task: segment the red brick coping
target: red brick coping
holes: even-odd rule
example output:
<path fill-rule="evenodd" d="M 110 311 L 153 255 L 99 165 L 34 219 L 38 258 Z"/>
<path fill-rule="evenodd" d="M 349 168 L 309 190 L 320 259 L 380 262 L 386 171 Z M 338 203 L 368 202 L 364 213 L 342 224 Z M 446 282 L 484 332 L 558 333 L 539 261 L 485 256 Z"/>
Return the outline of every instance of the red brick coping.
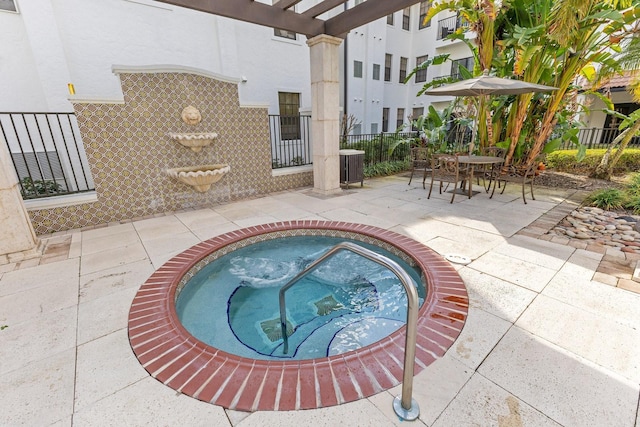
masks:
<path fill-rule="evenodd" d="M 364 398 L 393 387 L 402 381 L 406 326 L 389 336 L 361 349 L 339 355 L 309 360 L 293 361 L 254 360 L 230 354 L 205 344 L 193 337 L 179 322 L 174 305 L 177 289 L 196 273 L 216 253 L 227 253 L 244 240 L 264 240 L 292 232 L 297 233 L 348 237 L 359 236 L 361 241 L 377 241 L 380 246 L 394 248 L 422 270 L 427 289 L 425 301 L 419 311 L 415 372 L 419 372 L 444 354 L 461 332 L 468 312 L 468 296 L 463 281 L 449 263 L 431 249 L 408 237 L 372 226 L 334 221 L 289 221 L 251 227 L 227 233 L 197 244 L 166 262 L 142 285 L 134 299 L 129 313 L 128 328 L 131 347 L 143 367 L 156 379 L 179 392 L 213 404 L 241 411 L 310 409 L 331 406 Z"/>

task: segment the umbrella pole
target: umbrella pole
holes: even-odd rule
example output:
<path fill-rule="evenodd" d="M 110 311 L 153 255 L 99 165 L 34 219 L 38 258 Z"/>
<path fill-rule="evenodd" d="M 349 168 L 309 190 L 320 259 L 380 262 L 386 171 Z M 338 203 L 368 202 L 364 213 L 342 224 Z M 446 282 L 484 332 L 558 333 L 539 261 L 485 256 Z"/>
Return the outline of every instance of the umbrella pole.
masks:
<path fill-rule="evenodd" d="M 469 155 L 472 155 L 475 147 L 475 141 L 477 133 L 478 123 L 478 119 L 477 117 L 478 113 L 478 109 L 474 108 L 475 112 L 475 118 L 473 124 L 471 139 L 471 140 L 469 144 Z"/>

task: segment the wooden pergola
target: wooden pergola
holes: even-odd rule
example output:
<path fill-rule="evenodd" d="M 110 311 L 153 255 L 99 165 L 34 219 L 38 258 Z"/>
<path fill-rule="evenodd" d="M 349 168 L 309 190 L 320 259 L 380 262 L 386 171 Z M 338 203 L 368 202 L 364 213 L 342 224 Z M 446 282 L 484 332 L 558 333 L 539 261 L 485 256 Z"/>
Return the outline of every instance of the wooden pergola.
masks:
<path fill-rule="evenodd" d="M 344 8 L 348 0 L 323 0 L 303 11 L 295 10 L 301 7 L 295 8 L 302 0 L 275 0 L 272 5 L 251 0 L 157 0 L 157 1 L 234 19 L 302 34 L 310 38 L 324 34 L 335 37 L 344 38 L 349 31 L 419 2 L 415 0 L 367 0 L 349 9 Z M 324 20 L 318 17 L 330 11 L 331 18 Z"/>

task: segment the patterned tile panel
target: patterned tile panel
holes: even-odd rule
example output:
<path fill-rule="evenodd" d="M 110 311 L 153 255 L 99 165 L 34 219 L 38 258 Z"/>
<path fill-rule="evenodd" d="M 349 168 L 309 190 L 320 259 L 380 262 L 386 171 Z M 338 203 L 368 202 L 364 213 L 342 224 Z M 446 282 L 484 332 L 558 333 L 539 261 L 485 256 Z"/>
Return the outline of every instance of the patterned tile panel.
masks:
<path fill-rule="evenodd" d="M 123 221 L 155 214 L 191 208 L 199 208 L 276 191 L 313 185 L 312 172 L 275 177 L 271 176 L 271 157 L 267 110 L 259 108 L 240 108 L 237 85 L 189 73 L 124 73 L 120 75 L 125 104 L 75 103 L 74 107 L 98 197 L 97 202 L 69 207 L 31 211 L 30 216 L 37 235 L 106 223 Z M 232 170 L 206 193 L 199 193 L 189 186 L 170 178 L 164 171 L 169 168 L 228 162 Z M 171 132 L 216 132 L 218 136 L 211 145 L 196 153 L 174 141 L 167 135 Z M 200 110 L 202 121 L 194 126 L 186 125 L 181 118 L 181 111 L 190 104 Z"/>

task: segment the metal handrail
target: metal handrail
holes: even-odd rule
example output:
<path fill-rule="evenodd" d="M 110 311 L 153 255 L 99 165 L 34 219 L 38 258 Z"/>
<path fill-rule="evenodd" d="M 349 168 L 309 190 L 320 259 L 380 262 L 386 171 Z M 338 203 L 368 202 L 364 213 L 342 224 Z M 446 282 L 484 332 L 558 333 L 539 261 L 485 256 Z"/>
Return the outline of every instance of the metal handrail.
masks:
<path fill-rule="evenodd" d="M 350 242 L 341 242 L 330 249 L 299 273 L 280 289 L 279 296 L 280 319 L 284 346 L 284 353 L 288 353 L 288 337 L 286 323 L 286 309 L 285 292 L 300 280 L 309 274 L 320 264 L 341 250 L 348 250 L 386 267 L 394 273 L 402 283 L 407 295 L 407 328 L 406 332 L 402 395 L 395 398 L 393 404 L 396 414 L 406 420 L 415 420 L 419 415 L 419 408 L 417 402 L 412 397 L 412 391 L 416 346 L 418 307 L 418 294 L 407 272 L 402 269 L 398 263 L 380 254 Z"/>

